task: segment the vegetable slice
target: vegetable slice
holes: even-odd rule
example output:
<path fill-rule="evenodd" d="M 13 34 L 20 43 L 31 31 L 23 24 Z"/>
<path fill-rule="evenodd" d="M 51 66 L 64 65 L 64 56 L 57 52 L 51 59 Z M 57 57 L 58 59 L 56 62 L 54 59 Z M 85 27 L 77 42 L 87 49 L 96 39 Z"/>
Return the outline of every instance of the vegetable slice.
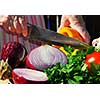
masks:
<path fill-rule="evenodd" d="M 61 62 L 65 64 L 67 63 L 67 58 L 65 54 L 63 52 L 56 48 L 49 45 L 43 45 L 37 48 L 32 50 L 29 54 L 26 59 L 26 63 L 28 67 L 34 69 L 43 70 L 48 68 L 52 66 L 53 65 L 54 65 L 59 62 Z"/>
<path fill-rule="evenodd" d="M 48 79 L 47 75 L 44 73 L 43 72 L 30 69 L 24 68 L 15 68 L 12 72 L 12 78 L 14 83 L 17 84 L 27 84 L 40 83 L 45 83 Z"/>

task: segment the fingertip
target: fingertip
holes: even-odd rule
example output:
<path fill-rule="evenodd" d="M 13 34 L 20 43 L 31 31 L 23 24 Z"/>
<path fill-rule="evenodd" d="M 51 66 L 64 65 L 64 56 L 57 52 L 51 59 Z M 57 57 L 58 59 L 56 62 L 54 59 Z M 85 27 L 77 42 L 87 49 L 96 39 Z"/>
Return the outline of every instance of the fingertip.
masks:
<path fill-rule="evenodd" d="M 22 34 L 25 38 L 26 36 L 27 38 L 28 32 L 27 30 L 23 30 L 22 33 Z"/>

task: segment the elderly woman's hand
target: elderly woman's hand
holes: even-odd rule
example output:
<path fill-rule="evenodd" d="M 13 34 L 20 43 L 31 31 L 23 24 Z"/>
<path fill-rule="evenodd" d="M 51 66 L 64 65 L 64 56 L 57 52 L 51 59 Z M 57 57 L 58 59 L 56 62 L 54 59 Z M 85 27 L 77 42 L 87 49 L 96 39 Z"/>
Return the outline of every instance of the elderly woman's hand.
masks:
<path fill-rule="evenodd" d="M 63 27 L 68 27 L 69 26 L 74 29 L 78 31 L 83 38 L 85 42 L 89 44 L 90 42 L 90 36 L 87 30 L 86 29 L 85 24 L 83 20 L 82 16 L 78 15 L 63 15 L 61 19 L 61 23 L 59 28 L 58 29 L 58 30 Z"/>
<path fill-rule="evenodd" d="M 27 23 L 25 17 L 26 16 L 21 15 L 23 16 L 19 15 L 8 15 L 10 16 L 6 15 L 8 16 L 4 15 L 2 16 L 0 16 L 0 25 L 5 31 L 14 33 L 18 34 L 22 34 L 23 36 L 27 36 L 28 32 L 27 27 Z"/>

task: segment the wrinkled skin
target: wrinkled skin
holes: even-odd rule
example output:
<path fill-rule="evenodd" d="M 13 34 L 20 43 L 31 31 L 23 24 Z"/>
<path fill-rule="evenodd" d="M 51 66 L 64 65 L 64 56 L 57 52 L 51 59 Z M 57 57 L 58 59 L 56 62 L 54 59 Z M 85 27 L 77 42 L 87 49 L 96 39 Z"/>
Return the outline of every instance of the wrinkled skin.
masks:
<path fill-rule="evenodd" d="M 1 17 L 0 15 L 0 25 L 5 31 L 9 32 L 9 31 L 13 33 L 22 34 L 23 36 L 27 36 L 28 32 L 27 31 L 27 23 L 25 17 L 26 16 L 21 15 L 23 16 L 19 15 L 8 15 L 10 16 L 6 15 L 2 15 Z"/>
<path fill-rule="evenodd" d="M 23 36 L 27 36 L 28 32 L 27 27 L 27 23 L 25 19 L 25 16 L 17 15 L 18 16 L 14 15 L 8 15 L 10 16 L 6 15 L 8 16 L 0 16 L 0 26 L 2 26 L 4 30 L 19 34 L 21 34 L 22 32 Z M 63 15 L 61 19 L 61 24 L 59 28 L 57 29 L 60 30 L 58 29 L 64 26 L 69 26 L 77 30 L 83 38 L 85 41 L 85 42 L 89 44 L 90 42 L 90 36 L 87 30 L 86 29 L 85 24 L 82 18 L 82 16 L 76 15 Z"/>
<path fill-rule="evenodd" d="M 89 44 L 90 42 L 90 36 L 87 30 L 86 31 L 85 23 L 82 17 L 83 16 L 75 15 L 63 15 L 61 19 L 61 23 L 59 28 L 58 29 L 58 30 L 63 27 L 68 27 L 68 26 L 78 31 L 85 41 L 85 42 Z"/>

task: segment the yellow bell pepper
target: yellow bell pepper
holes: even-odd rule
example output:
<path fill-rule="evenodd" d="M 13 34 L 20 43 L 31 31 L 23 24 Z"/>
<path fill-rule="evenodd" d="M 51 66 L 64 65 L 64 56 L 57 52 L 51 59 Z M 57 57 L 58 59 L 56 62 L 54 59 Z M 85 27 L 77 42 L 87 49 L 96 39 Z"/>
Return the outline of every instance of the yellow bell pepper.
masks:
<path fill-rule="evenodd" d="M 61 28 L 57 31 L 57 32 L 64 35 L 71 37 L 84 42 L 84 40 L 81 36 L 79 32 L 72 28 L 68 27 L 63 27 Z"/>
<path fill-rule="evenodd" d="M 59 49 L 66 55 L 68 54 L 68 52 L 64 50 L 64 47 L 60 47 Z"/>
<path fill-rule="evenodd" d="M 84 39 L 79 35 L 81 34 L 74 29 L 69 27 L 63 27 L 61 28 L 60 28 L 57 32 L 66 36 L 68 36 L 76 39 L 84 42 Z M 60 46 L 55 45 L 51 45 L 59 49 L 66 55 L 69 53 L 63 49 L 65 48 Z M 75 49 L 72 54 L 72 56 L 76 55 L 76 54 L 78 50 L 79 49 Z"/>
<path fill-rule="evenodd" d="M 75 56 L 77 52 L 78 50 L 79 52 L 79 49 L 75 49 L 72 54 L 72 56 Z"/>

